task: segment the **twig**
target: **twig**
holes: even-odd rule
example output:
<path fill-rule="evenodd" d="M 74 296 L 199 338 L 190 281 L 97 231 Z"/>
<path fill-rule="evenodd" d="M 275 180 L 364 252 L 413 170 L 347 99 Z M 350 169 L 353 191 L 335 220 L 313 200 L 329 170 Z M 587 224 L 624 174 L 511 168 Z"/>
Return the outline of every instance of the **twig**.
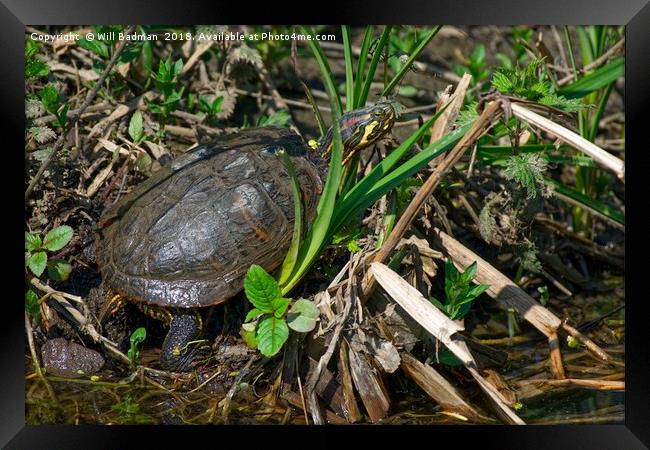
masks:
<path fill-rule="evenodd" d="M 34 188 L 41 178 L 44 172 L 63 146 L 68 133 L 72 129 L 86 109 L 94 99 L 116 62 L 118 57 L 121 53 L 128 41 L 123 39 L 118 45 L 101 76 L 93 88 L 88 94 L 84 102 L 75 114 L 70 115 L 66 130 L 62 132 L 53 147 L 53 150 L 48 158 L 41 165 L 25 192 L 25 201 L 28 200 Z M 136 26 L 131 26 L 125 30 L 125 34 L 130 34 Z"/>
<path fill-rule="evenodd" d="M 56 396 L 52 388 L 43 373 L 35 348 L 33 336 L 33 332 L 29 318 L 28 314 L 29 313 L 25 312 L 25 328 L 28 340 L 28 344 L 31 352 L 32 360 L 35 370 L 38 376 L 44 384 L 51 398 L 54 402 L 58 402 Z"/>

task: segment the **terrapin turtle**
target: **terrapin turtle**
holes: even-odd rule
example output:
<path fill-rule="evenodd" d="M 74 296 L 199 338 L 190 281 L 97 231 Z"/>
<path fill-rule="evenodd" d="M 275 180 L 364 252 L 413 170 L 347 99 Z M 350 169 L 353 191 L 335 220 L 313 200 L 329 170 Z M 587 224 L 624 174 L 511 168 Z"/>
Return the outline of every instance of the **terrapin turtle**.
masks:
<path fill-rule="evenodd" d="M 172 161 L 107 210 L 100 220 L 97 253 L 98 267 L 106 284 L 124 298 L 145 307 L 145 312 L 165 320 L 170 326 L 161 351 L 160 364 L 167 371 L 188 371 L 205 347 L 198 344 L 202 333 L 201 315 L 195 309 L 224 302 L 242 290 L 245 275 L 251 264 L 257 264 L 270 272 L 282 263 L 291 241 L 294 213 L 289 173 L 277 153 L 282 148 L 290 156 L 300 183 L 307 219 L 313 216 L 322 184 L 318 168 L 331 147 L 332 135 L 331 130 L 323 137 L 314 155 L 299 135 L 284 127 L 249 128 L 220 138 L 210 144 L 198 146 Z M 380 103 L 344 114 L 339 121 L 345 158 L 379 140 L 388 132 L 395 120 L 395 111 L 389 102 Z"/>

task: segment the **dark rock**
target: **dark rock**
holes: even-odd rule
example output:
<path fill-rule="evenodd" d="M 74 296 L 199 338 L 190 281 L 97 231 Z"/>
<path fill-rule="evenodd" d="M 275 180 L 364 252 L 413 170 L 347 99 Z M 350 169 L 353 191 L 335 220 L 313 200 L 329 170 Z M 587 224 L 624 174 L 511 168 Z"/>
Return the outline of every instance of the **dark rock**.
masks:
<path fill-rule="evenodd" d="M 98 371 L 104 364 L 104 359 L 98 352 L 62 338 L 56 338 L 46 342 L 41 349 L 43 364 L 47 372 L 56 375 L 69 378 L 77 378 L 90 375 Z"/>

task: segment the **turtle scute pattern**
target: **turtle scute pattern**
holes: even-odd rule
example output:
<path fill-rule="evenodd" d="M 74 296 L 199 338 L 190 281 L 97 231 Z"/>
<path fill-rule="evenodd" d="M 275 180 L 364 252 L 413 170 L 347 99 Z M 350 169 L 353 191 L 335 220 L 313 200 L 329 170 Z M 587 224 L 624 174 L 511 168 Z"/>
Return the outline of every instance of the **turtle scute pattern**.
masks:
<path fill-rule="evenodd" d="M 290 179 L 284 165 L 275 153 L 279 145 L 288 151 L 298 174 L 308 210 L 313 210 L 320 181 L 314 168 L 301 151 L 302 142 L 298 136 L 283 129 L 257 131 L 253 129 L 189 152 L 173 162 L 170 170 L 154 175 L 106 213 L 115 217 L 101 232 L 98 260 L 104 278 L 112 288 L 134 300 L 168 307 L 193 307 L 214 304 L 228 299 L 241 290 L 246 271 L 254 263 L 273 271 L 282 261 L 291 241 L 294 217 L 294 210 Z"/>

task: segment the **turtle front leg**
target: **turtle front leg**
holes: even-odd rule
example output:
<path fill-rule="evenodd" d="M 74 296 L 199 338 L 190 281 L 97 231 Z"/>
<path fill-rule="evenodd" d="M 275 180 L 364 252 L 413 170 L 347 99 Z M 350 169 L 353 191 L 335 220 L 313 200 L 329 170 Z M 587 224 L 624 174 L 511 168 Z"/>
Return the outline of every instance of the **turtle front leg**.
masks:
<path fill-rule="evenodd" d="M 161 365 L 164 370 L 176 372 L 183 372 L 192 370 L 197 363 L 205 359 L 209 354 L 209 346 L 206 341 L 202 339 L 202 322 L 200 314 L 196 309 L 191 308 L 189 309 L 177 309 L 170 312 L 171 317 L 168 333 L 163 343 L 160 361 Z"/>

